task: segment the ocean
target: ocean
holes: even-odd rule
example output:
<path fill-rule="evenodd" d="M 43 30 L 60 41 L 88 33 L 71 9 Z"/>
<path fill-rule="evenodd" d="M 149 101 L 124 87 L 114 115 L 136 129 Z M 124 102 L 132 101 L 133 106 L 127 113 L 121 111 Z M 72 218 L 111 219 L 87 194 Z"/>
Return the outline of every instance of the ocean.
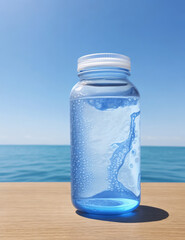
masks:
<path fill-rule="evenodd" d="M 0 145 L 0 182 L 65 182 L 70 181 L 70 146 L 26 145 Z M 150 147 L 141 147 L 141 168 L 142 182 L 185 182 L 185 147 Z"/>

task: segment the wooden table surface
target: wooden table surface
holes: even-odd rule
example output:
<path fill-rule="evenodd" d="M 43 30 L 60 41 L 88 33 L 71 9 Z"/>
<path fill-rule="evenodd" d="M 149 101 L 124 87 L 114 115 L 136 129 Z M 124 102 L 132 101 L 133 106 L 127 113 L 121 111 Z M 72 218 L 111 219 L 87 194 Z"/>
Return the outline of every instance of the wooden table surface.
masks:
<path fill-rule="evenodd" d="M 70 239 L 96 239 L 100 240 L 109 239 L 113 240 L 120 239 L 132 239 L 136 240 L 155 239 L 155 240 L 162 239 L 172 240 L 185 239 L 185 183 L 142 183 L 142 198 L 141 205 L 138 209 L 131 213 L 120 217 L 109 217 L 105 218 L 101 217 L 97 220 L 95 216 L 89 219 L 89 215 L 83 215 L 75 210 L 72 205 L 70 199 L 70 183 L 0 183 L 0 240 L 8 239 L 21 240 L 38 240 L 42 239 L 47 240 Z"/>

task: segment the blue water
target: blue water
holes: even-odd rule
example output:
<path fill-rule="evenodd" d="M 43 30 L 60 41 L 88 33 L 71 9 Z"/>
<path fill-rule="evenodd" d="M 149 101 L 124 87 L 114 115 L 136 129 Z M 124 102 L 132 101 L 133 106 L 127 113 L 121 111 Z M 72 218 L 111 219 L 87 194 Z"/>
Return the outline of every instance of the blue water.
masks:
<path fill-rule="evenodd" d="M 70 181 L 70 146 L 15 146 L 6 146 L 0 145 L 0 182 L 45 182 Z M 185 147 L 141 147 L 141 172 L 142 176 L 141 178 L 142 182 L 185 182 Z"/>
<path fill-rule="evenodd" d="M 70 177 L 70 146 L 31 146 L 33 145 L 25 146 L 18 146 L 14 145 L 10 146 L 4 146 L 0 145 L 0 181 L 3 182 L 46 182 L 69 181 Z"/>
<path fill-rule="evenodd" d="M 71 100 L 71 114 L 72 166 L 71 185 L 73 205 L 80 210 L 93 213 L 108 214 L 119 214 L 133 209 L 138 206 L 140 199 L 140 149 L 139 145 L 140 141 L 139 127 L 140 111 L 138 97 L 96 97 L 80 98 Z"/>
<path fill-rule="evenodd" d="M 129 212 L 133 210 L 138 207 L 139 203 L 139 201 L 132 199 L 122 198 L 118 198 L 104 197 L 102 193 L 101 196 L 102 197 L 93 198 L 89 198 L 73 199 L 73 203 L 75 207 L 79 210 L 83 212 L 86 212 L 94 214 L 103 214 L 110 215 L 123 213 Z"/>

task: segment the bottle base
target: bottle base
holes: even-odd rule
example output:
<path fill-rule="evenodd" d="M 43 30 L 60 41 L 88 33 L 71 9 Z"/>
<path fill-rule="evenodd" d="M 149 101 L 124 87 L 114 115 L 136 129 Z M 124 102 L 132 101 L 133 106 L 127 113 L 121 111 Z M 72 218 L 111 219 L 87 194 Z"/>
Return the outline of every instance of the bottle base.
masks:
<path fill-rule="evenodd" d="M 139 206 L 139 201 L 137 200 L 121 198 L 87 198 L 85 199 L 73 199 L 73 203 L 76 208 L 81 211 L 84 212 L 96 214 L 103 214 L 110 215 L 117 214 L 121 214 L 129 212 L 135 209 Z"/>

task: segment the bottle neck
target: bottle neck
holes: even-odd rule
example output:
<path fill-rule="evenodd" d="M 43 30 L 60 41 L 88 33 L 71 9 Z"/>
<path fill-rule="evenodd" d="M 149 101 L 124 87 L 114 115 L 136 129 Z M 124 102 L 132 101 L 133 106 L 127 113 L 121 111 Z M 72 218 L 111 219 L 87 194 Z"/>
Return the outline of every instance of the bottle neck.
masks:
<path fill-rule="evenodd" d="M 110 84 L 122 84 L 129 81 L 128 77 L 130 76 L 130 72 L 128 70 L 119 68 L 99 68 L 95 69 L 87 69 L 79 72 L 78 75 L 81 81 L 88 83 L 95 84 L 101 83 Z"/>

